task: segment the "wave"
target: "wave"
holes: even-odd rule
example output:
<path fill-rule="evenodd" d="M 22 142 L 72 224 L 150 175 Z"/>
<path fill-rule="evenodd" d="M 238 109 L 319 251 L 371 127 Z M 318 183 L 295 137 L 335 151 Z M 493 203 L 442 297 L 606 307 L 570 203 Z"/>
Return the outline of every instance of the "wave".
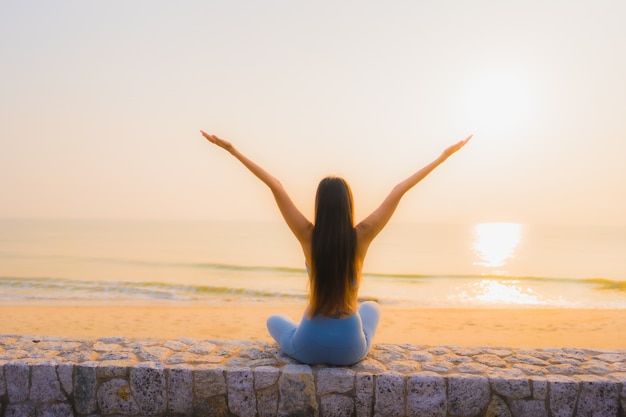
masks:
<path fill-rule="evenodd" d="M 174 284 L 162 282 L 144 282 L 89 280 L 54 278 L 30 278 L 0 277 L 0 298 L 11 299 L 99 299 L 116 298 L 120 296 L 126 296 L 130 298 L 138 298 L 189 301 L 206 299 L 212 297 L 222 297 L 229 296 L 251 298 L 273 298 L 300 299 L 304 298 L 303 294 L 222 286 L 183 284 Z"/>
<path fill-rule="evenodd" d="M 626 280 L 616 280 L 605 278 L 580 278 L 558 277 L 525 276 L 490 274 L 441 274 L 437 275 L 419 274 L 396 274 L 374 273 L 363 273 L 363 277 L 379 278 L 383 279 L 388 278 L 411 281 L 420 281 L 424 282 L 438 280 L 465 280 L 469 279 L 480 280 L 514 281 L 525 282 L 536 282 L 557 283 L 577 285 L 595 285 L 600 289 L 606 289 L 622 291 L 626 291 Z"/>
<path fill-rule="evenodd" d="M 43 260 L 60 260 L 72 263 L 98 263 L 124 266 L 139 266 L 151 268 L 172 268 L 191 269 L 214 270 L 240 272 L 265 272 L 287 274 L 297 274 L 306 273 L 306 268 L 299 268 L 279 266 L 240 265 L 217 263 L 194 262 L 159 261 L 151 260 L 132 259 L 105 257 L 84 257 L 60 255 L 24 255 L 4 253 L 0 252 L 0 258 L 15 260 L 28 260 L 32 261 Z"/>
<path fill-rule="evenodd" d="M 44 299 L 53 300 L 76 299 L 145 299 L 187 301 L 197 301 L 231 297 L 243 299 L 283 299 L 304 300 L 307 296 L 305 290 L 244 288 L 237 285 L 237 278 L 232 279 L 233 285 L 208 285 L 172 283 L 156 281 L 96 280 L 50 277 L 0 277 L 0 299 Z M 378 282 L 393 293 L 388 300 L 374 292 L 377 301 L 385 303 L 395 303 L 399 294 L 406 290 L 406 284 L 419 286 L 426 283 L 447 286 L 456 281 L 475 282 L 496 281 L 502 283 L 545 282 L 558 287 L 563 286 L 564 293 L 572 286 L 584 286 L 591 290 L 626 295 L 626 282 L 602 278 L 577 279 L 571 278 L 554 278 L 470 275 L 438 275 L 380 274 L 364 274 L 364 280 L 371 279 Z M 305 273 L 297 268 L 253 267 L 218 264 L 199 264 L 205 268 L 230 271 L 264 273 L 270 272 Z M 268 288 L 273 288 L 272 281 L 264 280 Z M 393 291 L 395 284 L 399 286 Z"/>
<path fill-rule="evenodd" d="M 586 283 L 592 284 L 596 285 L 597 289 L 602 290 L 617 291 L 622 292 L 626 292 L 626 281 L 620 281 L 601 278 L 593 278 L 589 279 L 582 280 Z"/>
<path fill-rule="evenodd" d="M 190 269 L 200 271 L 230 272 L 246 274 L 303 275 L 307 274 L 305 267 L 269 266 L 201 262 L 188 262 L 133 259 L 113 257 L 84 257 L 60 255 L 22 255 L 4 252 L 0 252 L 0 258 L 31 261 L 44 260 L 60 260 L 71 263 L 91 263 L 124 266 L 137 266 L 152 270 L 158 270 L 163 268 L 180 269 Z M 579 278 L 563 277 L 525 276 L 492 274 L 426 274 L 404 273 L 364 272 L 362 276 L 366 278 L 408 280 L 418 282 L 444 279 L 451 280 L 462 279 L 503 280 L 518 280 L 524 282 L 536 281 L 569 284 L 589 284 L 594 285 L 599 289 L 618 291 L 626 291 L 626 278 L 619 280 L 600 277 Z"/>

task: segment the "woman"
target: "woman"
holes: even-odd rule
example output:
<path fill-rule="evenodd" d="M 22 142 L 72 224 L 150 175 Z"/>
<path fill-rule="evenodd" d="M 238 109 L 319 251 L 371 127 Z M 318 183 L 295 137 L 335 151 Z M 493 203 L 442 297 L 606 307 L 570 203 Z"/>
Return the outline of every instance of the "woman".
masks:
<path fill-rule="evenodd" d="M 279 181 L 262 168 L 242 154 L 229 142 L 201 131 L 206 139 L 228 151 L 270 188 L 282 215 L 288 226 L 301 244 L 309 274 L 310 292 L 309 304 L 299 325 L 284 316 L 271 316 L 267 322 L 268 330 L 283 352 L 299 361 L 310 364 L 351 365 L 363 359 L 369 351 L 379 320 L 379 309 L 377 303 L 369 301 L 357 306 L 357 298 L 363 262 L 370 244 L 390 219 L 403 195 L 470 140 L 471 135 L 446 149 L 438 158 L 395 186 L 379 207 L 354 227 L 353 197 L 348 184 L 341 178 L 329 177 L 322 180 L 318 187 L 315 204 L 315 224 L 311 223 L 296 207 Z"/>

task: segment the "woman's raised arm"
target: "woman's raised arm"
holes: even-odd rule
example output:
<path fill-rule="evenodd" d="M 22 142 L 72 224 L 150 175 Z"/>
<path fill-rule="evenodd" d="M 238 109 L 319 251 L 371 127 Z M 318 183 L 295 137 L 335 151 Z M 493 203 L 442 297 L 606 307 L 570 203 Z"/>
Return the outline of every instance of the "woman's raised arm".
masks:
<path fill-rule="evenodd" d="M 258 178 L 270 188 L 281 213 L 288 226 L 301 244 L 306 253 L 310 245 L 311 233 L 313 225 L 297 208 L 278 179 L 273 176 L 254 162 L 237 150 L 231 143 L 220 138 L 214 135 L 210 135 L 201 130 L 202 135 L 210 142 L 224 149 L 236 158 Z"/>
<path fill-rule="evenodd" d="M 366 251 L 371 242 L 385 226 L 390 219 L 404 194 L 429 174 L 449 157 L 461 148 L 471 139 L 472 135 L 446 148 L 439 157 L 413 174 L 403 181 L 397 184 L 377 209 L 357 225 L 357 234 L 359 241 L 359 245 L 362 251 Z"/>

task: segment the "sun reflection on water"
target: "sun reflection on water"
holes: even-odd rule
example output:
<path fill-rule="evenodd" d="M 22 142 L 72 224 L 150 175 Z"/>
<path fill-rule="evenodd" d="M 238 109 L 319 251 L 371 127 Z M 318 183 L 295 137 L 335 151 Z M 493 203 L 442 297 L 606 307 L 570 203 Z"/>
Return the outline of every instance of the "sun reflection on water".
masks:
<path fill-rule="evenodd" d="M 480 259 L 473 264 L 491 268 L 499 268 L 504 266 L 508 260 L 514 257 L 515 250 L 520 243 L 522 232 L 522 225 L 518 223 L 480 223 L 475 226 L 475 239 L 473 247 Z M 503 271 L 492 271 L 496 273 L 503 273 Z"/>
<path fill-rule="evenodd" d="M 545 304 L 545 300 L 531 288 L 526 287 L 518 280 L 507 280 L 485 279 L 481 281 L 460 288 L 460 299 L 472 300 L 486 306 L 511 305 L 540 305 Z"/>
<path fill-rule="evenodd" d="M 473 243 L 473 248 L 478 258 L 473 264 L 490 269 L 484 274 L 501 276 L 508 275 L 507 265 L 515 256 L 515 252 L 520 243 L 522 236 L 522 225 L 518 223 L 499 222 L 481 223 L 474 226 L 475 239 Z M 517 279 L 498 279 L 491 277 L 465 287 L 463 295 L 489 305 L 510 304 L 541 305 L 541 297 Z"/>

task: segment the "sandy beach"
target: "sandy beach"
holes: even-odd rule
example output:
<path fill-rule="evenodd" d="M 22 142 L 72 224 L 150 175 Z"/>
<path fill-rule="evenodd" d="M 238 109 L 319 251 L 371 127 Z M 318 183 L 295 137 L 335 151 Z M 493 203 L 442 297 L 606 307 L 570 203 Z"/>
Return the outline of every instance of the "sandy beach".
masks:
<path fill-rule="evenodd" d="M 0 334 L 84 337 L 122 336 L 138 337 L 218 339 L 270 341 L 265 325 L 266 317 L 279 312 L 298 321 L 304 308 L 302 303 L 282 303 L 221 302 L 201 305 L 176 304 L 124 305 L 99 304 L 85 305 L 49 305 L 38 303 L 4 304 L 0 308 Z M 626 349 L 626 312 L 622 310 L 527 309 L 428 309 L 382 306 L 382 315 L 375 343 L 403 343 L 437 345 L 494 346 L 538 348 L 562 347 L 601 349 Z"/>

